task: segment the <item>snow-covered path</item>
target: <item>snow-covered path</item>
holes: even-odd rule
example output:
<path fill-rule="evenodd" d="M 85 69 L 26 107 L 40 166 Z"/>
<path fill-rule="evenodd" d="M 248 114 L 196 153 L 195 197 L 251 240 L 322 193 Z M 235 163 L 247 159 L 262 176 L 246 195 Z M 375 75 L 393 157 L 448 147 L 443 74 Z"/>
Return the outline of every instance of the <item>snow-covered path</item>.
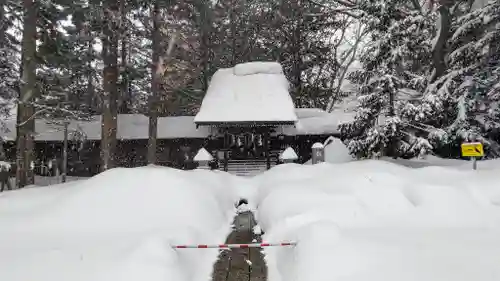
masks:
<path fill-rule="evenodd" d="M 261 281 L 266 280 L 267 274 L 267 269 L 261 249 L 257 248 L 236 248 L 229 250 L 222 250 L 218 260 L 214 266 L 213 281 Z M 235 219 L 233 231 L 226 240 L 226 244 L 248 244 L 254 242 L 260 242 L 260 235 L 253 234 L 253 228 L 255 225 L 254 217 L 251 211 L 244 211 L 239 213 Z"/>

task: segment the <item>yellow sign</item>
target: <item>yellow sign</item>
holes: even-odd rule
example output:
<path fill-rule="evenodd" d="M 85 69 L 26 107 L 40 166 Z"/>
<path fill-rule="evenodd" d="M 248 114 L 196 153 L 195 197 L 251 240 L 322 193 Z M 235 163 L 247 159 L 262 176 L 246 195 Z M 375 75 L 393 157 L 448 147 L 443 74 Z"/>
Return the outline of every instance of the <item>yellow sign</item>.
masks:
<path fill-rule="evenodd" d="M 469 157 L 479 157 L 484 156 L 484 152 L 482 143 L 478 142 L 473 142 L 475 143 L 462 143 L 461 146 L 462 156 Z"/>

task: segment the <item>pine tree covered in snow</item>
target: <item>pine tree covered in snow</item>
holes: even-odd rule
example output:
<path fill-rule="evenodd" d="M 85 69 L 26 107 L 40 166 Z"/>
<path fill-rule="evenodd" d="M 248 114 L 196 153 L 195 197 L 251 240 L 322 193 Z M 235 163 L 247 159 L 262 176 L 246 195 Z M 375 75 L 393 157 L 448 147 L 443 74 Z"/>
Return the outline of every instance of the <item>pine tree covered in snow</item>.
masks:
<path fill-rule="evenodd" d="M 433 30 L 433 14 L 423 14 L 420 10 L 416 10 L 408 1 L 367 1 L 362 3 L 363 20 L 371 32 L 371 40 L 361 58 L 362 70 L 351 73 L 350 78 L 353 82 L 361 85 L 358 110 L 354 120 L 340 125 L 340 130 L 349 149 L 352 154 L 362 158 L 369 158 L 375 156 L 410 157 L 426 152 L 430 147 L 426 141 L 417 135 L 402 113 L 402 107 L 406 104 L 412 102 L 418 97 L 418 92 L 423 90 L 426 86 L 426 76 L 430 68 L 425 62 L 430 59 L 432 45 L 430 40 Z"/>
<path fill-rule="evenodd" d="M 405 109 L 405 114 L 415 124 L 425 126 L 431 131 L 428 137 L 437 154 L 446 157 L 459 157 L 459 144 L 465 141 L 481 141 L 485 143 L 487 157 L 500 157 L 499 136 L 499 114 L 500 86 L 499 81 L 500 63 L 499 59 L 500 43 L 500 2 L 494 0 L 489 2 L 485 7 L 473 11 L 465 2 L 455 6 L 454 13 L 455 17 L 451 25 L 447 42 L 446 71 L 425 89 L 423 100 L 417 105 L 408 104 Z"/>
<path fill-rule="evenodd" d="M 365 1 L 360 5 L 363 15 L 362 20 L 370 28 L 372 39 L 362 57 L 363 69 L 351 75 L 351 80 L 362 85 L 358 113 L 354 121 L 340 126 L 344 138 L 352 153 L 361 157 L 371 157 L 375 155 L 384 155 L 398 157 L 411 157 L 432 150 L 435 154 L 445 157 L 459 157 L 461 142 L 477 140 L 485 143 L 487 156 L 499 156 L 499 64 L 500 2 L 492 0 L 482 8 L 472 10 L 471 1 L 439 2 L 443 4 L 427 9 L 417 6 L 418 2 L 401 0 L 392 2 Z"/>
<path fill-rule="evenodd" d="M 33 100 L 37 117 L 66 118 L 73 119 L 82 117 L 89 112 L 84 96 L 82 80 L 86 78 L 85 74 L 82 71 L 82 62 L 85 63 L 85 58 L 80 49 L 80 36 L 75 36 L 61 30 L 61 21 L 66 20 L 71 13 L 71 9 L 65 9 L 53 2 L 40 2 L 38 6 L 39 13 L 43 16 L 38 18 L 38 23 L 41 27 L 38 36 L 38 44 L 37 57 L 38 61 L 37 74 L 37 92 L 36 96 Z M 70 31 L 67 26 L 65 31 Z M 42 116 L 37 116 L 41 113 Z"/>
<path fill-rule="evenodd" d="M 17 56 L 18 52 L 19 44 L 14 36 L 7 31 L 12 28 L 13 20 L 13 12 L 19 8 L 16 5 L 7 1 L 0 1 L 0 77 L 3 79 L 0 79 L 0 116 L 4 116 L 9 115 L 16 96 L 18 91 L 18 75 L 20 60 L 19 56 Z"/>

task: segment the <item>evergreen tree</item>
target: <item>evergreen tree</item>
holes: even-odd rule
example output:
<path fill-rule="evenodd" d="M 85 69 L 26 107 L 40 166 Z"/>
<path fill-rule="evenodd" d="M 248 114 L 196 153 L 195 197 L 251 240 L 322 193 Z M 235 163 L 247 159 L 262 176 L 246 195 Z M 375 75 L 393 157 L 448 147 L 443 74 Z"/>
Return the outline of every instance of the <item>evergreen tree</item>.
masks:
<path fill-rule="evenodd" d="M 408 104 L 406 111 L 410 119 L 416 124 L 422 124 L 434 129 L 428 137 L 435 149 L 436 153 L 444 157 L 460 157 L 460 144 L 465 141 L 480 141 L 486 144 L 486 153 L 488 157 L 498 157 L 500 153 L 498 129 L 499 125 L 499 78 L 498 74 L 500 65 L 499 57 L 500 15 L 500 2 L 491 0 L 485 7 L 473 11 L 467 2 L 462 2 L 454 8 L 454 17 L 450 29 L 450 35 L 447 41 L 446 71 L 425 89 L 424 96 L 420 104 L 413 106 Z"/>
<path fill-rule="evenodd" d="M 14 13 L 17 13 L 15 5 L 6 0 L 1 0 L 0 3 L 0 77 L 2 77 L 0 84 L 0 115 L 5 116 L 10 114 L 16 96 L 18 91 L 18 81 L 19 65 L 20 63 L 17 49 L 20 43 L 7 31 L 13 28 L 12 24 L 13 22 Z"/>
<path fill-rule="evenodd" d="M 359 109 L 355 121 L 339 126 L 352 153 L 361 157 L 370 157 L 374 155 L 387 155 L 395 157 L 413 157 L 432 148 L 433 153 L 445 157 L 459 157 L 461 142 L 476 140 L 486 143 L 488 156 L 499 156 L 498 137 L 498 62 L 499 1 L 490 1 L 486 6 L 474 10 L 468 1 L 458 1 L 451 4 L 445 1 L 439 6 L 426 9 L 417 6 L 415 2 L 400 0 L 381 5 L 375 1 L 364 1 L 359 8 L 363 11 L 363 20 L 370 28 L 372 39 L 362 57 L 363 69 L 353 74 L 351 80 L 362 85 Z M 385 119 L 380 122 L 374 122 L 381 117 Z M 434 28 L 434 23 L 438 23 L 439 28 Z"/>
<path fill-rule="evenodd" d="M 424 14 L 413 6 L 410 1 L 392 1 L 383 5 L 374 0 L 362 3 L 363 19 L 370 31 L 371 41 L 367 44 L 365 52 L 361 57 L 362 69 L 351 74 L 350 78 L 353 82 L 361 85 L 359 104 L 355 119 L 351 122 L 340 125 L 340 130 L 351 153 L 361 158 L 369 158 L 375 156 L 410 157 L 427 152 L 431 147 L 427 141 L 419 136 L 414 128 L 407 120 L 403 107 L 417 101 L 419 94 L 427 85 L 426 78 L 430 71 L 430 64 L 424 63 L 430 60 L 434 18 L 432 13 Z"/>

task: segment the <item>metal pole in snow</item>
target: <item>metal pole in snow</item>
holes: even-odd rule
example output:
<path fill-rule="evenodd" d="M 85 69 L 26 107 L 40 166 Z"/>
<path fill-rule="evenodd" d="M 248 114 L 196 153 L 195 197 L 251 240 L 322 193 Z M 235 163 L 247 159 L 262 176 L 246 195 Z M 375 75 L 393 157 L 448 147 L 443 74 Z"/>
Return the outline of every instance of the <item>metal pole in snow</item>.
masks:
<path fill-rule="evenodd" d="M 68 130 L 69 122 L 65 121 L 64 124 L 64 132 L 63 149 L 63 153 L 62 172 L 62 182 L 66 182 L 67 172 L 68 148 Z"/>
<path fill-rule="evenodd" d="M 224 244 L 208 245 L 204 244 L 192 245 L 173 245 L 172 248 L 177 249 L 187 249 L 192 248 L 196 249 L 223 248 L 221 249 L 242 248 L 250 248 L 273 247 L 296 246 L 298 242 L 283 242 L 279 243 L 262 243 L 240 244 Z"/>

